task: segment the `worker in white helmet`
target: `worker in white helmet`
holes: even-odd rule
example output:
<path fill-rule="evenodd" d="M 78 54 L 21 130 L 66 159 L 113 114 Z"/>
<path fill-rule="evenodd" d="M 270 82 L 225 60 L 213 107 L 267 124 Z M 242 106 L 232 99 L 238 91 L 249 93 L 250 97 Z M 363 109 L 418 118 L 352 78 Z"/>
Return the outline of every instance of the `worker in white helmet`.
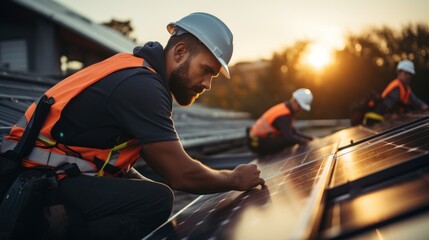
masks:
<path fill-rule="evenodd" d="M 382 93 L 380 102 L 377 105 L 374 112 L 369 112 L 365 114 L 363 122 L 364 125 L 371 125 L 378 122 L 384 121 L 386 117 L 390 117 L 399 115 L 411 110 L 424 110 L 428 109 L 428 105 L 416 96 L 411 89 L 410 84 L 412 77 L 416 74 L 414 64 L 411 60 L 401 60 L 397 66 L 397 75 L 396 79 L 392 80 Z"/>
<path fill-rule="evenodd" d="M 287 147 L 297 144 L 305 144 L 313 139 L 311 136 L 308 136 L 300 132 L 294 127 L 293 122 L 298 113 L 303 110 L 310 111 L 313 98 L 312 92 L 309 89 L 301 88 L 293 92 L 292 97 L 288 100 L 280 103 L 268 109 L 253 125 L 247 132 L 249 148 L 254 152 L 260 155 L 264 155 L 277 152 Z"/>
<path fill-rule="evenodd" d="M 140 47 L 135 48 L 133 54 L 121 53 L 84 69 L 60 82 L 44 94 L 55 100 L 40 133 L 43 139 L 38 139 L 31 154 L 22 162 L 25 169 L 39 166 L 54 168 L 65 162 L 76 163 L 83 174 L 78 176 L 62 178 L 59 183 L 58 191 L 64 201 L 82 214 L 89 231 L 87 239 L 140 239 L 166 221 L 171 213 L 174 198 L 172 189 L 198 194 L 207 194 L 233 190 L 246 191 L 265 183 L 260 176 L 260 171 L 255 164 L 242 164 L 231 170 L 214 170 L 191 158 L 184 150 L 175 129 L 172 117 L 173 96 L 179 105 L 190 105 L 203 92 L 210 89 L 212 81 L 220 72 L 229 78 L 230 74 L 228 67 L 233 51 L 233 35 L 227 26 L 219 19 L 211 14 L 198 12 L 193 13 L 167 25 L 167 29 L 171 36 L 164 49 L 159 42 L 149 42 Z M 160 176 L 165 180 L 165 184 L 147 180 L 131 167 L 141 157 Z M 22 136 L 23 130 L 30 119 L 26 118 L 14 127 L 3 141 L 2 152 L 13 149 Z M 31 116 L 34 108 L 30 107 L 25 116 Z M 123 177 L 140 178 L 132 181 Z"/>

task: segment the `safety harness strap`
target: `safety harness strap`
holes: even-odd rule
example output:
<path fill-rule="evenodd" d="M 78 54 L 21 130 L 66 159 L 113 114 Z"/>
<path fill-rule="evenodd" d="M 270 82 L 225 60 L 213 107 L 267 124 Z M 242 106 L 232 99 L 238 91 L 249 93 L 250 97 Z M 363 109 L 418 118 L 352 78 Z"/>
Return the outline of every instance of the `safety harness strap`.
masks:
<path fill-rule="evenodd" d="M 109 173 L 110 174 L 116 175 L 120 173 L 121 171 L 121 169 L 115 166 L 95 157 L 93 161 L 93 162 L 98 170 L 103 171 L 105 171 Z"/>
<path fill-rule="evenodd" d="M 32 149 L 37 138 L 40 130 L 44 122 L 52 104 L 54 103 L 54 99 L 51 97 L 49 98 L 45 95 L 43 95 L 38 103 L 35 111 L 29 122 L 28 126 L 25 130 L 22 137 L 19 142 L 16 146 L 13 151 L 17 154 L 18 160 L 21 160 L 30 153 L 31 149 Z"/>
<path fill-rule="evenodd" d="M 364 115 L 363 124 L 363 125 L 367 125 L 368 119 L 370 119 L 381 122 L 382 121 L 384 121 L 384 117 L 381 115 L 377 113 L 373 112 L 368 112 Z"/>
<path fill-rule="evenodd" d="M 41 127 L 45 120 L 50 108 L 54 101 L 52 98 L 47 98 L 44 94 L 37 104 L 36 109 L 27 126 L 22 137 L 13 149 L 7 151 L 0 156 L 0 204 L 2 200 L 5 193 L 9 188 L 18 176 L 21 170 L 21 163 L 23 158 L 30 153 L 35 143 L 36 139 Z"/>

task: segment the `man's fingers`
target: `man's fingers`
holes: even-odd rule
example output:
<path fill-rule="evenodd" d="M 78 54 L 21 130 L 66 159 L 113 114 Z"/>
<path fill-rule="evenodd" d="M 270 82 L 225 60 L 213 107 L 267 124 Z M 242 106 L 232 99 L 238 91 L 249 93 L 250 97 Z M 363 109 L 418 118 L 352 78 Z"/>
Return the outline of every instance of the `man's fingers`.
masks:
<path fill-rule="evenodd" d="M 260 178 L 260 183 L 257 185 L 261 185 L 262 187 L 265 186 L 265 180 L 262 178 Z"/>

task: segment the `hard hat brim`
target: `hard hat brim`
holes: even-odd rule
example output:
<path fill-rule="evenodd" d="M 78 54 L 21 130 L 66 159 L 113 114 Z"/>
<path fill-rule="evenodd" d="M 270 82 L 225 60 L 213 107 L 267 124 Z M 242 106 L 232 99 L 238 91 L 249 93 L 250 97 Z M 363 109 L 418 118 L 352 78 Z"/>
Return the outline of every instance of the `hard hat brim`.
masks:
<path fill-rule="evenodd" d="M 173 34 L 174 29 L 176 25 L 176 23 L 174 22 L 172 22 L 168 24 L 167 27 L 167 31 L 171 34 Z"/>
<path fill-rule="evenodd" d="M 399 69 L 401 70 L 409 73 L 413 75 L 415 75 L 415 71 L 410 69 Z"/>
<path fill-rule="evenodd" d="M 302 109 L 306 111 L 310 111 L 311 110 L 311 106 L 307 104 L 302 103 L 302 101 L 297 99 L 295 99 L 298 103 L 301 108 Z"/>
<path fill-rule="evenodd" d="M 230 79 L 230 72 L 228 66 L 223 60 L 224 59 L 219 58 L 215 56 L 217 60 L 218 60 L 222 67 L 221 66 L 220 72 L 228 79 Z"/>
<path fill-rule="evenodd" d="M 302 109 L 306 111 L 310 111 L 311 109 L 311 107 L 310 106 L 306 106 L 304 105 L 300 107 L 302 108 Z"/>

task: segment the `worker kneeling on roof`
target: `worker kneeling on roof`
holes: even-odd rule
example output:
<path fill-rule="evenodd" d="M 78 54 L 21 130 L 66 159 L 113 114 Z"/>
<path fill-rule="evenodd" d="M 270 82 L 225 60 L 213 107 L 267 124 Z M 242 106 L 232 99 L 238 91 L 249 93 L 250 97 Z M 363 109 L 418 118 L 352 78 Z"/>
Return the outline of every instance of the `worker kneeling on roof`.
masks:
<path fill-rule="evenodd" d="M 294 119 L 301 110 L 310 111 L 313 98 L 312 92 L 309 89 L 301 88 L 293 92 L 291 99 L 280 103 L 270 108 L 249 128 L 247 132 L 249 148 L 260 155 L 264 155 L 276 152 L 295 144 L 304 144 L 312 140 L 312 137 L 299 132 L 293 125 Z"/>
<path fill-rule="evenodd" d="M 214 170 L 193 159 L 184 151 L 174 127 L 172 116 L 172 96 L 181 105 L 190 105 L 203 92 L 210 89 L 212 80 L 220 72 L 229 78 L 228 64 L 233 52 L 233 36 L 228 27 L 215 16 L 205 13 L 193 13 L 175 22 L 168 24 L 167 29 L 171 36 L 164 49 L 159 42 L 148 42 L 143 46 L 135 48 L 133 54 L 121 53 L 88 67 L 65 79 L 44 94 L 55 99 L 32 152 L 23 160 L 24 168 L 41 167 L 55 167 L 65 162 L 76 163 L 83 174 L 73 177 L 65 177 L 59 182 L 58 191 L 65 204 L 69 204 L 82 215 L 89 230 L 89 239 L 140 239 L 167 220 L 171 213 L 174 197 L 171 188 L 197 194 L 206 194 L 233 190 L 246 191 L 264 183 L 256 164 L 242 164 L 231 170 Z M 34 103 L 27 111 L 24 118 L 15 125 L 2 144 L 2 152 L 12 149 L 18 142 L 34 110 Z M 166 180 L 166 184 L 147 180 L 133 169 L 133 165 L 141 157 L 159 175 Z M 139 180 L 129 180 L 130 176 Z"/>
<path fill-rule="evenodd" d="M 372 125 L 383 121 L 390 118 L 394 118 L 407 112 L 414 111 L 422 111 L 428 109 L 428 105 L 414 94 L 410 86 L 412 79 L 416 73 L 414 63 L 407 59 L 400 61 L 397 66 L 397 77 L 389 83 L 382 93 L 380 102 L 373 108 L 376 110 L 365 113 L 362 125 Z"/>

